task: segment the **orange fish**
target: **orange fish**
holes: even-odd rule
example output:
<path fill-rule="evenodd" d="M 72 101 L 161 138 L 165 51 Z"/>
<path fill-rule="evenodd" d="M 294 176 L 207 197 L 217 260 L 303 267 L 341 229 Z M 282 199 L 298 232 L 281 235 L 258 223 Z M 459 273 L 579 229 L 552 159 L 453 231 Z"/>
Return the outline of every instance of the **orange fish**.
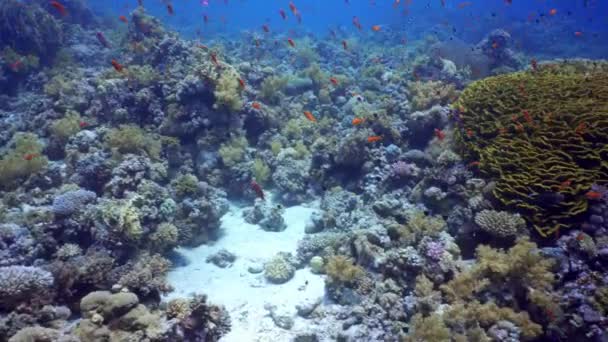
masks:
<path fill-rule="evenodd" d="M 219 64 L 216 53 L 212 53 L 211 52 L 210 57 L 213 63 L 217 66 L 219 66 Z"/>
<path fill-rule="evenodd" d="M 124 66 L 120 64 L 120 63 L 115 60 L 112 60 L 111 63 L 114 68 L 117 72 L 123 72 L 124 68 Z"/>
<path fill-rule="evenodd" d="M 258 110 L 262 109 L 261 108 L 261 107 L 260 103 L 256 102 L 252 102 L 251 106 L 255 109 Z"/>
<path fill-rule="evenodd" d="M 495 49 L 496 49 L 500 46 L 499 45 L 497 42 L 493 42 L 492 44 L 492 48 Z"/>
<path fill-rule="evenodd" d="M 50 4 L 53 8 L 55 8 L 58 13 L 62 16 L 66 16 L 67 15 L 67 11 L 65 7 L 60 3 L 57 1 L 51 1 Z"/>
<path fill-rule="evenodd" d="M 554 8 L 549 11 L 549 15 L 553 16 L 557 14 L 557 9 Z"/>
<path fill-rule="evenodd" d="M 352 21 L 354 26 L 358 28 L 360 31 L 362 28 L 362 26 L 358 18 L 358 17 L 354 16 Z"/>
<path fill-rule="evenodd" d="M 526 122 L 531 123 L 532 123 L 532 118 L 530 114 L 527 110 L 523 110 L 523 116 L 526 121 Z"/>
<path fill-rule="evenodd" d="M 260 47 L 260 43 L 258 39 L 256 39 L 255 42 L 256 47 L 260 48 L 258 47 Z"/>
<path fill-rule="evenodd" d="M 354 125 L 358 125 L 364 122 L 364 119 L 362 118 L 355 118 L 352 120 L 352 124 Z"/>
<path fill-rule="evenodd" d="M 583 34 L 583 32 L 579 31 L 575 31 L 574 33 L 576 37 L 581 37 Z"/>
<path fill-rule="evenodd" d="M 344 40 L 343 39 L 342 43 L 344 50 L 348 50 L 347 42 Z"/>
<path fill-rule="evenodd" d="M 500 135 L 503 135 L 507 133 L 507 129 L 504 127 L 500 127 L 498 130 Z"/>
<path fill-rule="evenodd" d="M 561 182 L 559 188 L 560 191 L 562 191 L 568 187 L 570 187 L 570 186 L 572 182 L 572 180 L 568 180 Z"/>
<path fill-rule="evenodd" d="M 467 165 L 470 167 L 477 167 L 481 164 L 480 163 L 479 161 L 474 161 L 470 163 Z"/>
<path fill-rule="evenodd" d="M 13 72 L 18 72 L 22 64 L 21 60 L 17 59 L 19 60 L 14 61 L 16 62 L 10 64 L 9 67 Z"/>
<path fill-rule="evenodd" d="M 88 126 L 88 123 L 83 121 L 81 121 L 80 123 L 79 121 L 79 126 L 80 128 L 84 128 Z"/>
<path fill-rule="evenodd" d="M 266 31 L 266 33 L 270 32 L 269 26 L 266 24 L 265 23 L 262 27 L 265 33 Z"/>
<path fill-rule="evenodd" d="M 290 38 L 288 38 L 288 42 L 290 46 L 295 47 L 295 42 Z"/>
<path fill-rule="evenodd" d="M 530 64 L 533 71 L 537 71 L 538 69 L 538 63 L 536 59 L 531 59 Z"/>
<path fill-rule="evenodd" d="M 367 142 L 371 143 L 380 141 L 381 139 L 382 141 L 382 136 L 371 136 L 367 138 Z"/>
<path fill-rule="evenodd" d="M 279 12 L 283 20 L 286 20 L 287 19 L 285 11 L 282 9 L 280 9 Z"/>
<path fill-rule="evenodd" d="M 119 20 L 125 23 L 128 23 L 128 19 L 123 15 L 121 15 L 120 17 L 119 15 Z"/>
<path fill-rule="evenodd" d="M 434 131 L 435 136 L 436 136 L 439 141 L 443 141 L 445 138 L 445 134 L 442 130 L 435 128 Z"/>
<path fill-rule="evenodd" d="M 524 126 L 520 123 L 518 122 L 516 125 L 516 130 L 519 132 L 523 132 L 524 130 Z"/>
<path fill-rule="evenodd" d="M 584 134 L 587 128 L 587 123 L 585 122 L 581 122 L 580 125 L 579 123 L 575 129 L 575 133 L 579 135 L 580 135 Z"/>
<path fill-rule="evenodd" d="M 172 4 L 167 4 L 167 10 L 168 14 L 172 16 L 173 14 L 174 16 L 174 10 Z"/>
<path fill-rule="evenodd" d="M 381 26 L 379 25 L 374 25 L 373 27 L 372 25 L 372 30 L 376 32 L 379 32 L 381 30 Z"/>
<path fill-rule="evenodd" d="M 23 158 L 28 161 L 30 161 L 35 158 L 41 156 L 37 153 L 29 153 L 25 155 L 24 156 Z"/>
<path fill-rule="evenodd" d="M 295 5 L 292 1 L 290 1 L 289 6 L 290 9 L 294 15 L 297 13 L 298 13 L 298 11 Z"/>
<path fill-rule="evenodd" d="M 585 197 L 589 200 L 597 200 L 602 199 L 603 195 L 601 192 L 595 191 L 587 191 L 589 192 L 585 193 Z"/>
<path fill-rule="evenodd" d="M 317 121 L 316 119 L 310 111 L 304 111 L 304 114 L 307 119 L 312 122 L 316 122 Z"/>
<path fill-rule="evenodd" d="M 244 80 L 241 78 L 239 78 L 238 81 L 239 81 L 239 85 L 244 89 L 246 88 L 246 84 Z"/>
<path fill-rule="evenodd" d="M 474 134 L 472 130 L 473 129 L 468 128 L 467 130 L 466 128 L 466 134 L 468 138 L 471 138 Z"/>
<path fill-rule="evenodd" d="M 337 79 L 333 77 L 332 78 L 331 76 L 330 81 L 333 85 L 337 86 L 339 83 Z"/>

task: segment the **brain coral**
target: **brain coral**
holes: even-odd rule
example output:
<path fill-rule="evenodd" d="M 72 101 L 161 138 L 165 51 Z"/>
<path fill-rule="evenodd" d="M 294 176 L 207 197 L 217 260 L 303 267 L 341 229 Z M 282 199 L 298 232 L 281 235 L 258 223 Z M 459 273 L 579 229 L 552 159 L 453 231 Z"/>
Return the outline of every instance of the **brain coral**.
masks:
<path fill-rule="evenodd" d="M 493 194 L 505 206 L 518 209 L 543 237 L 562 229 L 567 228 L 579 222 L 588 207 L 588 201 L 584 195 L 594 183 L 604 185 L 608 183 L 608 100 L 608 62 L 571 61 L 562 63 L 540 65 L 536 70 L 500 75 L 475 82 L 465 89 L 455 104 L 455 110 L 462 128 L 456 135 L 463 154 L 472 161 L 479 161 L 479 171 L 497 181 Z"/>

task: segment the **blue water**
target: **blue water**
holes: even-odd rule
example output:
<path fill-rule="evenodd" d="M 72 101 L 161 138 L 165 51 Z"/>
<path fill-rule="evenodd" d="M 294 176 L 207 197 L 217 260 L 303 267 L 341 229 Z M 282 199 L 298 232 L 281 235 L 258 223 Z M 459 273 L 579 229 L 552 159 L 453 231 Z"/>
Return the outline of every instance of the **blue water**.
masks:
<path fill-rule="evenodd" d="M 289 8 L 289 0 L 209 0 L 205 6 L 202 0 L 179 0 L 171 2 L 158 0 L 143 0 L 146 10 L 187 38 L 204 40 L 211 39 L 220 34 L 230 34 L 245 31 L 257 31 L 262 33 L 262 25 L 268 25 L 272 34 L 281 33 L 291 36 L 306 33 L 323 38 L 329 35 L 330 30 L 338 30 L 373 38 L 372 25 L 380 25 L 383 32 L 397 32 L 409 40 L 422 38 L 431 35 L 443 40 L 458 39 L 473 43 L 477 42 L 491 29 L 502 28 L 511 33 L 517 46 L 529 53 L 536 53 L 545 58 L 558 57 L 585 57 L 598 58 L 608 55 L 608 2 L 597 0 L 514 0 L 509 5 L 505 0 L 463 1 L 445 0 L 443 5 L 441 0 L 402 0 L 397 3 L 393 0 L 299 0 L 293 2 L 303 18 L 299 24 Z M 91 7 L 114 16 L 125 15 L 137 7 L 137 0 L 119 1 L 91 0 Z M 353 17 L 358 17 L 363 29 L 360 33 L 353 24 Z M 174 9 L 174 15 L 169 15 L 167 9 L 169 2 Z M 288 16 L 284 21 L 279 13 L 282 8 Z M 208 17 L 208 22 L 204 23 L 204 16 Z M 558 11 L 552 16 L 551 9 Z"/>

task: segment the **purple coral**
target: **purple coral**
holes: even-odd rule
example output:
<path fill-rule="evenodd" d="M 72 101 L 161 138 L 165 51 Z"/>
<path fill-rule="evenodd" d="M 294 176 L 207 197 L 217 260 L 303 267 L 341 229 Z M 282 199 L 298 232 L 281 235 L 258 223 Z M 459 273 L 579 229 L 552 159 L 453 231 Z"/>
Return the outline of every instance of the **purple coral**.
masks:
<path fill-rule="evenodd" d="M 444 247 L 442 243 L 440 242 L 431 241 L 426 244 L 425 256 L 430 259 L 435 261 L 439 261 L 442 259 L 444 252 Z"/>
<path fill-rule="evenodd" d="M 419 173 L 419 169 L 415 164 L 411 164 L 403 161 L 397 161 L 391 165 L 391 176 L 395 178 L 401 178 L 411 176 L 415 176 Z"/>
<path fill-rule="evenodd" d="M 56 197 L 55 198 L 52 205 L 52 212 L 57 215 L 64 216 L 69 216 L 83 208 L 86 204 L 94 201 L 98 197 L 94 192 L 86 190 L 79 189 L 74 191 L 69 191 Z"/>
<path fill-rule="evenodd" d="M 9 266 L 5 267 L 0 267 L 0 304 L 10 306 L 18 303 L 23 300 L 34 297 L 38 294 L 48 291 L 53 284 L 54 279 L 51 273 L 38 267 L 22 266 Z"/>

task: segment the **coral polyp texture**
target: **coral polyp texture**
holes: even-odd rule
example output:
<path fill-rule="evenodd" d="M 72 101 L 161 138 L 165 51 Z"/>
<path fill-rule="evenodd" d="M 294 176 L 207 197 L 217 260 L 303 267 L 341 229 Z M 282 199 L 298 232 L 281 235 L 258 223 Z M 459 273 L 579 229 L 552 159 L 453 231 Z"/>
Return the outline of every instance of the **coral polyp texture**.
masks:
<path fill-rule="evenodd" d="M 462 151 L 470 162 L 478 162 L 481 173 L 497 181 L 492 194 L 505 206 L 517 209 L 535 227 L 539 234 L 546 237 L 558 231 L 581 223 L 591 201 L 585 195 L 594 184 L 608 184 L 608 83 L 608 62 L 569 61 L 567 62 L 542 64 L 531 70 L 492 77 L 475 82 L 465 89 L 453 107 L 456 115 L 461 119 L 461 125 L 456 136 Z"/>

